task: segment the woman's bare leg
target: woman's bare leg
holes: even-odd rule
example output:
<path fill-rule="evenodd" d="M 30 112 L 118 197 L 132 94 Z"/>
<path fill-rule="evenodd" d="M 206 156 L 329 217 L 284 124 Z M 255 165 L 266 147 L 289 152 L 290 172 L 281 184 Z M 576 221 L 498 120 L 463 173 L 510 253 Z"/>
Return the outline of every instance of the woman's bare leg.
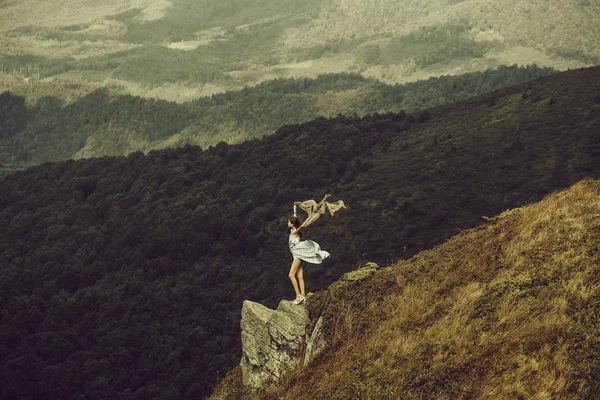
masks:
<path fill-rule="evenodd" d="M 299 266 L 301 265 L 301 260 L 297 259 L 294 259 L 290 269 L 289 275 L 288 275 L 291 281 L 297 296 L 299 296 L 300 292 L 298 287 L 298 283 L 295 276 Z"/>
<path fill-rule="evenodd" d="M 303 277 L 303 266 L 301 262 L 300 265 L 297 270 L 297 277 L 299 282 L 300 292 L 301 296 L 305 297 L 305 283 Z"/>

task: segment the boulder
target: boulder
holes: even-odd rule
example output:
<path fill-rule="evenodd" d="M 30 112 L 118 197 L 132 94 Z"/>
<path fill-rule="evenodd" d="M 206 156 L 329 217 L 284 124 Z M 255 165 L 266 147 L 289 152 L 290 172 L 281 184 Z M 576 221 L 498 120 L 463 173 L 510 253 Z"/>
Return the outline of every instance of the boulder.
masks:
<path fill-rule="evenodd" d="M 306 308 L 302 305 L 296 305 L 291 301 L 282 300 L 275 311 L 260 304 L 247 300 L 243 302 L 241 324 L 242 355 L 241 366 L 244 385 L 255 390 L 262 389 L 271 382 L 276 381 L 287 371 L 302 363 L 306 346 L 306 328 L 310 321 Z"/>

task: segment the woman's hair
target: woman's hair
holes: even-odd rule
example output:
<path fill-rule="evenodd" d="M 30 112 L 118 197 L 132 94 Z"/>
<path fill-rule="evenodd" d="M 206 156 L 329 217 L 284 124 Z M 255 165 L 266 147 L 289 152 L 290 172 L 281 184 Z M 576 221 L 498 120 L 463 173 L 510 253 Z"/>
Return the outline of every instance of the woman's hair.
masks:
<path fill-rule="evenodd" d="M 302 224 L 303 221 L 298 217 L 294 216 L 292 216 L 289 218 L 289 222 L 293 225 L 296 230 L 299 229 Z M 302 232 L 298 232 L 297 234 L 301 236 L 302 234 Z"/>

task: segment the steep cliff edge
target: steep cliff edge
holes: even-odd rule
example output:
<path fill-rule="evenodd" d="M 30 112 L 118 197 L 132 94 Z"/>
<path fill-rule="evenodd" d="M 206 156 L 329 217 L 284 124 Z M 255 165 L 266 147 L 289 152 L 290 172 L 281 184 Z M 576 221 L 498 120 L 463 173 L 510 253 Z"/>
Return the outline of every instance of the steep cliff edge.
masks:
<path fill-rule="evenodd" d="M 276 310 L 272 310 L 258 303 L 248 301 L 244 301 L 242 309 L 241 328 L 241 335 L 243 356 L 240 364 L 242 372 L 244 385 L 254 390 L 259 390 L 272 382 L 276 382 L 287 372 L 304 363 L 308 362 L 323 346 L 320 340 L 314 340 L 320 338 L 319 331 L 321 324 L 315 324 L 311 330 L 307 330 L 310 324 L 308 312 L 303 305 L 297 305 L 290 301 L 282 300 Z"/>
<path fill-rule="evenodd" d="M 243 304 L 241 315 L 241 336 L 243 357 L 240 363 L 243 385 L 251 391 L 259 391 L 272 383 L 276 383 L 288 372 L 306 366 L 324 350 L 327 344 L 326 335 L 323 328 L 323 316 L 313 313 L 312 321 L 305 305 L 297 305 L 290 301 L 282 300 L 276 310 L 272 310 L 258 303 L 246 300 Z M 357 269 L 344 275 L 340 280 L 346 282 L 355 282 L 368 278 L 380 268 L 375 262 L 367 262 Z M 309 293 L 307 297 L 307 304 L 312 302 L 313 294 Z"/>
<path fill-rule="evenodd" d="M 322 320 L 322 332 L 328 343 L 322 354 L 308 366 L 289 370 L 278 383 L 264 386 L 259 393 L 242 390 L 241 374 L 235 370 L 219 385 L 213 399 L 328 399 L 371 398 L 375 399 L 460 398 L 486 399 L 495 398 L 537 398 L 594 399 L 600 388 L 600 342 L 597 322 L 600 316 L 600 181 L 585 180 L 568 189 L 550 196 L 538 203 L 505 212 L 475 228 L 461 233 L 442 245 L 368 274 L 355 273 L 356 280 L 349 279 L 348 274 L 325 290 L 315 294 L 307 306 L 308 315 Z"/>

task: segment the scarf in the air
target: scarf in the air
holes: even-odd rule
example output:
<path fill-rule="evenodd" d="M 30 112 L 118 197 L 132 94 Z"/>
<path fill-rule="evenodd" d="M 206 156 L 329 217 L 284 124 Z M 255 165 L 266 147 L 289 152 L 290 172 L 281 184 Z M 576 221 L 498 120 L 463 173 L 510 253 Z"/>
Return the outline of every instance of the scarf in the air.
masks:
<path fill-rule="evenodd" d="M 332 195 L 328 194 L 318 203 L 314 200 L 308 200 L 301 202 L 294 203 L 301 209 L 307 212 L 308 216 L 302 225 L 304 227 L 308 226 L 318 219 L 319 217 L 327 212 L 329 212 L 332 217 L 335 213 L 335 212 L 342 208 L 346 208 L 345 203 L 341 200 L 332 203 L 325 200 Z"/>

